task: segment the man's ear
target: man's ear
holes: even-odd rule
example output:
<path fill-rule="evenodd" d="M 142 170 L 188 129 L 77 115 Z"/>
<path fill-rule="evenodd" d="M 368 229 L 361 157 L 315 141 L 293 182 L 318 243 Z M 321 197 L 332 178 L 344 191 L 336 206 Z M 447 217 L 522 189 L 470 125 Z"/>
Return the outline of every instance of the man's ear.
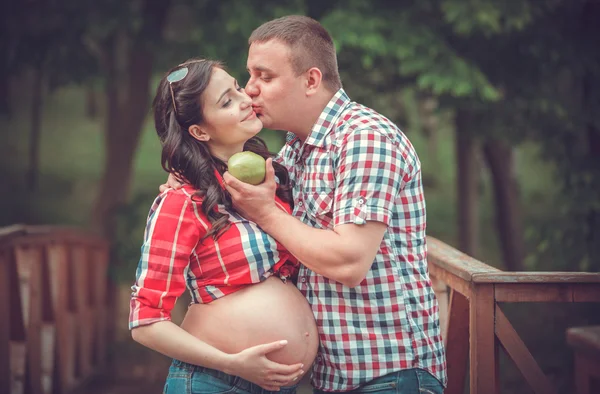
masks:
<path fill-rule="evenodd" d="M 308 97 L 317 93 L 322 83 L 322 73 L 318 67 L 314 67 L 309 69 L 306 73 L 306 93 Z"/>
<path fill-rule="evenodd" d="M 205 132 L 203 128 L 198 125 L 191 125 L 188 129 L 188 131 L 191 136 L 199 141 L 203 141 L 205 142 L 209 140 L 210 136 Z"/>

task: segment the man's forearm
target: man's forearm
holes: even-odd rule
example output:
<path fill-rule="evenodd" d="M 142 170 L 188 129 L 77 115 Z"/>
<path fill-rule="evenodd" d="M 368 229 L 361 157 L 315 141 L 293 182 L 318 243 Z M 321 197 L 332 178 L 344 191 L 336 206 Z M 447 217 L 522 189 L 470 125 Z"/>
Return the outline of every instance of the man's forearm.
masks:
<path fill-rule="evenodd" d="M 297 258 L 308 268 L 321 275 L 350 287 L 358 285 L 364 278 L 372 263 L 379 246 L 385 230 L 373 232 L 355 225 L 348 225 L 337 227 L 332 230 L 315 229 L 303 223 L 296 218 L 284 212 L 273 210 L 270 214 L 263 217 L 258 223 L 261 228 L 280 242 Z M 381 225 L 385 228 L 384 224 L 377 223 L 371 226 Z"/>

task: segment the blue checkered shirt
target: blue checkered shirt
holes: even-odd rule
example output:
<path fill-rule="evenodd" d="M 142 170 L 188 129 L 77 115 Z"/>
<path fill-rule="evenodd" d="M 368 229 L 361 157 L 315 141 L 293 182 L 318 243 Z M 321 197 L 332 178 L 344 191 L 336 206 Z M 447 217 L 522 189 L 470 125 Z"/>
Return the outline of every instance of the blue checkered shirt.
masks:
<path fill-rule="evenodd" d="M 302 267 L 298 279 L 298 287 L 310 304 L 316 319 L 320 337 L 320 348 L 313 368 L 312 383 L 315 388 L 326 391 L 349 391 L 378 377 L 403 369 L 420 368 L 430 372 L 446 385 L 446 363 L 438 316 L 438 305 L 428 273 L 426 255 L 426 220 L 420 161 L 411 143 L 396 125 L 373 110 L 351 101 L 341 88 L 327 104 L 304 144 L 293 134 L 289 133 L 277 160 L 288 169 L 294 189 L 295 202 L 294 215 L 305 223 L 315 228 L 328 229 L 347 223 L 363 224 L 367 221 L 379 221 L 389 226 L 376 257 L 364 280 L 356 288 L 350 288 Z"/>

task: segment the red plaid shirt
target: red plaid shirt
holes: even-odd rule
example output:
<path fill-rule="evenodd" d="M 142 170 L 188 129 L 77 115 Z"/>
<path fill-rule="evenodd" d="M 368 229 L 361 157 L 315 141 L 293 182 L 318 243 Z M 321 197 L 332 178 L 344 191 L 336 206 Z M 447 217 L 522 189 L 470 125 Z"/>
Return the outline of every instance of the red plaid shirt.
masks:
<path fill-rule="evenodd" d="M 315 388 L 326 391 L 349 391 L 380 376 L 404 369 L 421 368 L 430 372 L 445 384 L 446 380 L 446 363 L 438 316 L 438 305 L 428 273 L 426 255 L 426 222 L 420 163 L 414 148 L 404 134 L 389 120 L 372 110 L 351 101 L 343 90 L 339 90 L 325 108 L 304 144 L 291 133 L 277 160 L 289 170 L 294 187 L 294 215 L 305 223 L 317 228 L 328 229 L 347 223 L 363 224 L 367 221 L 379 221 L 388 226 L 379 251 L 366 277 L 358 287 L 350 288 L 315 273 L 305 267 L 300 268 L 297 285 L 312 307 L 320 334 L 320 350 L 313 369 L 312 383 Z"/>
<path fill-rule="evenodd" d="M 199 241 L 212 225 L 201 210 L 201 201 L 196 197 L 192 200 L 193 188 L 187 185 L 177 191 L 169 189 L 157 197 L 149 213 L 143 244 L 130 303 L 129 329 L 163 320 L 170 320 L 170 313 L 177 299 L 187 287 L 191 294 L 193 303 L 207 303 L 250 285 L 264 280 L 280 269 L 288 269 L 287 261 L 294 262 L 293 258 L 285 248 L 251 222 L 235 213 L 225 211 L 222 206 L 217 207 L 221 212 L 229 214 L 231 227 L 215 241 L 212 237 Z M 289 205 L 277 199 L 280 208 L 291 214 Z"/>

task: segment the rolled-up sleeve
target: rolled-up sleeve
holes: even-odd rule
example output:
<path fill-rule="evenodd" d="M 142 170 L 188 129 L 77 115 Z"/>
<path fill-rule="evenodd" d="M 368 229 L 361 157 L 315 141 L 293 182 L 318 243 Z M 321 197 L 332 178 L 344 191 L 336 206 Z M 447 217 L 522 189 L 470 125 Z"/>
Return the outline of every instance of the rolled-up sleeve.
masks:
<path fill-rule="evenodd" d="M 335 226 L 350 223 L 362 225 L 369 221 L 377 221 L 389 225 L 393 205 L 404 184 L 409 181 L 412 171 L 412 167 L 409 163 L 411 158 L 403 156 L 402 149 L 384 133 L 372 128 L 350 130 L 339 143 L 339 154 L 334 161 L 335 177 L 337 183 L 335 188 L 333 217 Z"/>
<path fill-rule="evenodd" d="M 186 287 L 186 276 L 192 254 L 200 238 L 199 227 L 193 212 L 192 201 L 185 194 L 170 190 L 157 197 L 151 209 L 148 217 L 140 259 L 136 272 L 136 279 L 132 289 L 130 304 L 129 329 L 171 319 L 171 312 L 178 297 L 182 294 Z"/>

